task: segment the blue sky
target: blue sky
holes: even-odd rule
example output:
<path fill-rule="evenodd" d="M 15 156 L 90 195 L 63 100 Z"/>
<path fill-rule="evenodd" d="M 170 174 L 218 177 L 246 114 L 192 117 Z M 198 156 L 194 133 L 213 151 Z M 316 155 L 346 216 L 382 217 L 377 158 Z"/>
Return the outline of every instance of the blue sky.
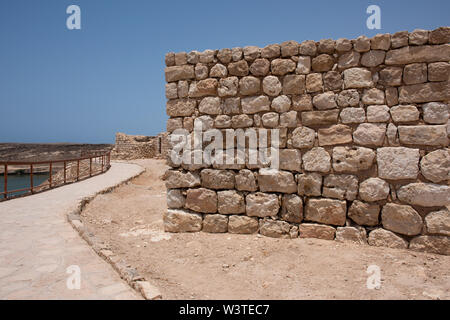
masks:
<path fill-rule="evenodd" d="M 326 38 L 355 38 L 362 34 L 372 36 L 376 34 L 421 28 L 430 29 L 449 24 L 450 0 L 416 1 L 412 0 L 380 1 L 349 0 L 341 1 L 292 1 L 238 0 L 219 1 L 209 0 L 202 1 L 86 0 L 0 0 L 0 118 L 0 142 L 62 142 L 113 143 L 116 130 L 132 134 L 154 135 L 165 130 L 164 59 L 165 52 L 213 49 L 250 45 L 263 46 L 288 40 L 318 40 Z M 373 3 L 381 7 L 382 19 L 382 30 L 368 30 L 366 26 L 366 8 Z M 66 25 L 66 9 L 71 3 L 81 7 L 81 30 L 67 30 Z"/>

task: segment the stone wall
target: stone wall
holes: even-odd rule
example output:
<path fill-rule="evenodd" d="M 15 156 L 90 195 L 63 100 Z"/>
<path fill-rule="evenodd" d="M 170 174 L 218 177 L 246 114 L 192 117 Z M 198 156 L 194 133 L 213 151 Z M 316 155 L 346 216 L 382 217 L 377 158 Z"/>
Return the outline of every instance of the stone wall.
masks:
<path fill-rule="evenodd" d="M 168 146 L 167 133 L 161 133 L 156 136 L 130 135 L 118 132 L 116 135 L 115 145 L 111 153 L 112 159 L 122 160 L 126 160 L 148 158 L 165 158 L 167 155 Z"/>
<path fill-rule="evenodd" d="M 167 132 L 182 128 L 192 132 L 194 121 L 200 120 L 206 127 L 234 131 L 239 128 L 280 128 L 281 143 L 279 171 L 251 165 L 212 165 L 190 166 L 171 164 L 172 168 L 165 173 L 168 210 L 164 215 L 165 230 L 169 232 L 199 232 L 259 233 L 267 236 L 284 238 L 309 237 L 450 254 L 450 186 L 449 115 L 450 27 L 443 27 L 433 31 L 419 30 L 378 35 L 371 38 L 361 36 L 353 40 L 346 39 L 296 42 L 289 41 L 260 48 L 252 46 L 240 48 L 173 53 L 167 53 L 165 72 L 168 122 Z"/>

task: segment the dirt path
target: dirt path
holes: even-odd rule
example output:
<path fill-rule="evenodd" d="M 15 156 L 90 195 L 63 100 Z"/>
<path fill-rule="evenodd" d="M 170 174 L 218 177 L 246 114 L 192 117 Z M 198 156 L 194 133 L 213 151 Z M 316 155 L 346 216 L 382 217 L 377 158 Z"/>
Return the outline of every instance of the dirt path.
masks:
<path fill-rule="evenodd" d="M 111 193 L 99 196 L 87 206 L 82 215 L 83 221 L 93 233 L 109 244 L 113 252 L 123 258 L 160 289 L 164 299 L 450 299 L 450 257 L 404 250 L 364 246 L 312 239 L 281 240 L 252 235 L 210 234 L 205 233 L 183 234 L 163 233 L 162 214 L 166 208 L 164 183 L 159 179 L 167 167 L 159 160 L 137 160 L 139 164 L 147 168 L 147 172 Z M 381 270 L 381 289 L 371 291 L 365 286 L 368 276 L 367 269 L 369 265 L 378 265 Z"/>

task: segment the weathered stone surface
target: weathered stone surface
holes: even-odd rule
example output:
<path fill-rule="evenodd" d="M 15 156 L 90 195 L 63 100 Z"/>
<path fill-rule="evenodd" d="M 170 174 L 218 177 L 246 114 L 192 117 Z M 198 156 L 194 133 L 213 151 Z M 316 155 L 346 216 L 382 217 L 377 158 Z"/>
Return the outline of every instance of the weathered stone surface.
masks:
<path fill-rule="evenodd" d="M 279 152 L 279 166 L 281 170 L 285 170 L 301 172 L 301 154 L 299 150 L 295 149 L 280 149 Z"/>
<path fill-rule="evenodd" d="M 272 169 L 263 168 L 259 170 L 258 179 L 258 183 L 260 191 L 265 192 L 272 192 L 293 193 L 297 192 L 297 185 L 291 172 Z"/>
<path fill-rule="evenodd" d="M 299 195 L 310 196 L 321 196 L 322 181 L 322 177 L 320 174 L 316 173 L 307 173 L 305 174 L 300 174 L 297 176 L 298 182 L 298 191 L 297 191 Z"/>
<path fill-rule="evenodd" d="M 448 146 L 447 130 L 445 125 L 429 125 L 425 126 L 398 126 L 399 136 L 400 142 L 404 144 L 415 145 L 442 146 Z"/>
<path fill-rule="evenodd" d="M 358 52 L 366 52 L 370 50 L 371 42 L 370 44 L 370 39 L 363 35 L 362 35 L 355 39 L 354 42 L 354 49 Z"/>
<path fill-rule="evenodd" d="M 341 107 L 354 107 L 359 106 L 359 94 L 357 90 L 355 89 L 351 89 L 349 90 L 344 90 L 339 93 L 337 100 L 338 105 Z"/>
<path fill-rule="evenodd" d="M 255 97 L 250 97 L 242 98 L 241 101 L 242 109 L 243 113 L 248 114 L 252 114 L 257 113 L 263 111 L 269 111 L 270 109 L 270 101 L 267 96 L 253 96 Z"/>
<path fill-rule="evenodd" d="M 314 238 L 326 240 L 334 240 L 336 231 L 337 230 L 333 227 L 325 225 L 309 223 L 304 223 L 299 225 L 299 237 L 302 238 Z"/>
<path fill-rule="evenodd" d="M 217 64 L 213 66 L 210 71 L 210 77 L 215 77 L 222 78 L 227 76 L 228 72 L 227 68 L 223 65 L 221 64 Z"/>
<path fill-rule="evenodd" d="M 341 90 L 343 86 L 343 81 L 341 73 L 340 73 L 336 71 L 329 71 L 323 76 L 324 90 Z"/>
<path fill-rule="evenodd" d="M 167 232 L 177 233 L 180 232 L 197 232 L 201 231 L 202 227 L 202 215 L 200 214 L 193 213 L 183 210 L 172 209 L 168 209 L 164 214 L 163 218 L 164 224 L 164 230 Z"/>
<path fill-rule="evenodd" d="M 442 61 L 447 62 L 449 61 L 450 53 L 450 44 L 442 44 L 444 45 L 430 46 L 417 46 L 405 47 L 400 49 L 392 50 L 388 51 L 386 56 L 385 63 L 387 65 L 404 65 L 413 63 L 417 63 L 426 62 L 426 63 Z"/>
<path fill-rule="evenodd" d="M 379 83 L 385 86 L 399 86 L 402 84 L 403 68 L 399 67 L 387 67 L 383 69 L 382 69 L 379 74 Z"/>
<path fill-rule="evenodd" d="M 254 46 L 247 46 L 243 48 L 244 59 L 250 62 L 253 61 L 260 56 L 260 51 L 262 50 L 258 47 Z"/>
<path fill-rule="evenodd" d="M 399 249 L 408 249 L 408 242 L 401 237 L 390 231 L 381 228 L 377 228 L 369 233 L 368 241 L 369 245 L 374 246 L 383 247 L 387 247 Z"/>
<path fill-rule="evenodd" d="M 380 178 L 391 180 L 412 179 L 416 179 L 418 174 L 418 164 L 420 156 L 419 149 L 414 149 L 403 147 L 385 147 L 377 149 L 377 154 L 378 174 Z"/>
<path fill-rule="evenodd" d="M 205 215 L 203 222 L 203 227 L 202 231 L 210 233 L 226 233 L 228 230 L 228 217 L 223 215 L 217 214 L 207 214 L 209 215 Z"/>
<path fill-rule="evenodd" d="M 217 57 L 222 63 L 227 64 L 231 62 L 232 60 L 232 50 L 228 48 L 223 48 L 225 49 L 220 49 L 217 54 Z"/>
<path fill-rule="evenodd" d="M 297 111 L 291 111 L 283 113 L 280 116 L 280 127 L 285 128 L 295 128 L 298 126 Z"/>
<path fill-rule="evenodd" d="M 167 189 L 188 188 L 200 186 L 200 177 L 195 173 L 178 171 L 176 170 L 167 170 L 164 175 L 165 184 Z"/>
<path fill-rule="evenodd" d="M 289 110 L 291 105 L 291 101 L 289 97 L 285 95 L 280 95 L 282 96 L 278 96 L 272 100 L 271 107 L 276 111 L 281 113 L 282 112 L 290 111 Z"/>
<path fill-rule="evenodd" d="M 331 167 L 330 162 L 331 158 L 327 151 L 323 148 L 319 147 L 315 147 L 307 152 L 303 156 L 303 166 L 306 171 L 310 171 L 314 172 L 314 171 L 326 173 L 330 171 Z"/>
<path fill-rule="evenodd" d="M 281 56 L 283 57 L 287 57 L 294 56 L 298 54 L 298 49 L 299 45 L 298 42 L 297 42 L 293 40 L 289 40 L 291 41 L 286 41 L 282 43 L 281 44 Z"/>
<path fill-rule="evenodd" d="M 235 62 L 236 62 L 242 59 L 243 55 L 243 51 L 242 48 L 238 47 L 235 47 L 231 49 L 232 53 L 232 61 Z"/>
<path fill-rule="evenodd" d="M 450 204 L 450 187 L 446 185 L 442 185 L 425 183 L 413 183 L 403 186 L 396 192 L 399 199 L 404 202 L 412 205 L 416 205 L 426 207 L 434 207 L 445 206 Z"/>
<path fill-rule="evenodd" d="M 204 97 L 199 104 L 199 111 L 202 113 L 212 115 L 216 115 L 221 113 L 221 101 L 219 97 Z"/>
<path fill-rule="evenodd" d="M 433 124 L 446 124 L 449 118 L 449 109 L 447 104 L 445 103 L 431 102 L 426 104 L 422 105 L 423 115 L 423 119 L 426 123 Z"/>
<path fill-rule="evenodd" d="M 189 97 L 201 97 L 211 95 L 215 96 L 217 91 L 218 85 L 218 79 L 209 78 L 208 79 L 202 80 L 196 82 L 192 82 L 190 85 L 189 90 Z"/>
<path fill-rule="evenodd" d="M 397 32 L 391 36 L 391 47 L 395 49 L 396 48 L 398 48 L 403 47 L 408 45 L 409 36 L 408 31 L 400 31 L 398 32 Z"/>
<path fill-rule="evenodd" d="M 322 125 L 331 124 L 337 123 L 338 121 L 339 110 L 328 110 L 324 111 L 312 111 L 302 112 L 301 116 L 302 120 L 302 124 L 308 126 Z"/>
<path fill-rule="evenodd" d="M 178 92 L 178 97 L 181 98 L 186 98 L 188 97 L 189 85 L 188 81 L 179 81 L 178 84 L 177 88 Z"/>
<path fill-rule="evenodd" d="M 237 190 L 244 191 L 256 191 L 257 189 L 257 182 L 256 178 L 253 173 L 253 172 L 247 169 L 243 169 L 239 171 L 239 173 L 235 175 L 236 186 Z"/>
<path fill-rule="evenodd" d="M 195 65 L 195 78 L 198 80 L 203 80 L 207 78 L 208 78 L 209 72 L 208 66 L 200 63 Z"/>
<path fill-rule="evenodd" d="M 336 236 L 335 240 L 341 242 L 349 242 L 359 244 L 367 244 L 367 235 L 365 229 L 360 227 L 361 228 L 351 227 L 337 227 Z"/>
<path fill-rule="evenodd" d="M 166 67 L 165 72 L 165 76 L 166 82 L 173 82 L 175 81 L 192 79 L 195 77 L 194 71 L 194 67 L 191 65 L 185 65 L 181 66 L 172 66 Z"/>
<path fill-rule="evenodd" d="M 318 48 L 318 52 L 320 53 L 324 53 L 333 54 L 336 46 L 335 41 L 331 39 L 323 39 L 319 41 Z"/>
<path fill-rule="evenodd" d="M 303 218 L 303 203 L 302 198 L 293 194 L 288 195 L 283 195 L 282 197 L 281 218 L 286 221 L 293 223 L 300 223 Z"/>
<path fill-rule="evenodd" d="M 181 129 L 183 126 L 182 122 L 182 118 L 171 118 L 167 120 L 167 124 L 166 126 L 167 132 L 171 133 L 172 132 L 177 129 Z"/>
<path fill-rule="evenodd" d="M 288 73 L 293 72 L 296 68 L 296 64 L 293 60 L 289 59 L 276 59 L 271 62 L 271 71 L 273 75 L 283 76 L 284 75 Z"/>
<path fill-rule="evenodd" d="M 392 123 L 389 123 L 387 128 L 386 135 L 390 146 L 399 146 L 399 142 L 398 133 L 397 127 Z"/>
<path fill-rule="evenodd" d="M 335 145 L 351 143 L 352 141 L 352 132 L 351 128 L 347 126 L 342 124 L 337 124 L 339 125 L 334 125 L 328 128 L 320 129 L 319 128 L 318 133 L 319 145 L 322 146 Z"/>
<path fill-rule="evenodd" d="M 376 88 L 371 88 L 373 89 L 366 90 L 363 95 L 361 101 L 366 105 L 383 105 L 385 102 L 385 96 L 384 91 L 381 90 Z"/>
<path fill-rule="evenodd" d="M 439 101 L 445 101 L 450 99 L 450 93 L 449 82 L 428 82 L 428 83 L 405 86 L 400 87 L 399 94 L 399 99 L 400 103 L 421 103 Z"/>
<path fill-rule="evenodd" d="M 374 50 L 384 50 L 386 51 L 390 49 L 391 43 L 391 35 L 389 34 L 378 34 L 371 38 L 371 49 Z"/>
<path fill-rule="evenodd" d="M 388 122 L 390 119 L 390 115 L 389 111 L 390 111 L 389 107 L 386 105 L 372 105 L 367 107 L 367 118 L 368 122 L 376 123 L 383 122 Z"/>
<path fill-rule="evenodd" d="M 299 74 L 305 75 L 311 72 L 311 57 L 307 56 L 300 56 L 297 63 L 296 73 Z"/>
<path fill-rule="evenodd" d="M 371 73 L 369 70 L 362 68 L 350 68 L 352 69 L 347 69 L 343 72 L 344 74 L 344 85 L 346 89 L 351 88 L 365 88 L 373 86 L 373 83 Z"/>
<path fill-rule="evenodd" d="M 332 225 L 342 226 L 345 224 L 346 216 L 346 202 L 344 201 L 328 199 L 308 199 L 306 204 L 305 213 L 305 219 L 311 221 Z"/>
<path fill-rule="evenodd" d="M 304 148 L 310 148 L 314 146 L 315 139 L 315 135 L 316 135 L 314 130 L 307 127 L 302 126 L 295 129 L 294 130 L 292 134 L 291 141 L 292 147 L 301 149 Z"/>
<path fill-rule="evenodd" d="M 274 194 L 270 194 L 259 192 L 255 193 L 251 193 L 246 196 L 246 214 L 249 216 L 261 217 L 272 216 L 276 216 L 278 213 L 280 207 L 279 203 L 278 196 Z"/>
<path fill-rule="evenodd" d="M 410 85 L 411 84 L 416 84 L 423 83 L 427 81 L 427 65 L 424 63 L 413 63 L 415 64 L 410 64 L 405 66 L 403 74 L 403 80 L 406 84 Z"/>
<path fill-rule="evenodd" d="M 261 50 L 261 57 L 264 58 L 269 58 L 267 59 L 275 58 L 280 56 L 281 50 L 280 45 L 276 44 L 272 44 L 265 47 Z"/>
<path fill-rule="evenodd" d="M 359 194 L 360 198 L 365 201 L 372 202 L 387 199 L 390 190 L 389 185 L 387 182 L 379 178 L 370 178 L 360 183 Z"/>
<path fill-rule="evenodd" d="M 201 177 L 202 186 L 206 188 L 215 189 L 233 189 L 235 185 L 235 181 L 234 174 L 232 171 L 223 170 L 207 169 L 202 170 L 200 175 Z"/>
<path fill-rule="evenodd" d="M 264 127 L 273 128 L 277 127 L 278 126 L 279 118 L 279 114 L 274 112 L 268 112 L 270 113 L 266 113 L 261 117 Z"/>
<path fill-rule="evenodd" d="M 342 38 L 338 38 L 340 39 L 336 40 L 336 51 L 340 52 L 344 52 L 352 50 L 353 46 L 351 41 L 348 39 Z"/>
<path fill-rule="evenodd" d="M 269 60 L 265 59 L 256 59 L 251 65 L 249 70 L 251 71 L 249 72 L 255 76 L 265 76 L 269 73 L 270 69 L 270 64 Z"/>
<path fill-rule="evenodd" d="M 423 157 L 420 163 L 420 167 L 422 175 L 427 179 L 435 183 L 448 180 L 450 179 L 450 151 L 448 148 L 443 150 L 437 150 L 429 153 Z"/>
<path fill-rule="evenodd" d="M 355 173 L 359 171 L 369 169 L 372 165 L 374 161 L 375 157 L 375 152 L 369 148 L 359 147 L 335 147 L 333 150 L 333 169 L 337 172 L 346 172 Z"/>
<path fill-rule="evenodd" d="M 324 184 L 322 195 L 329 198 L 352 200 L 356 199 L 358 191 L 358 179 L 355 175 L 343 174 L 338 175 L 334 174 L 329 175 L 325 176 L 323 186 Z"/>
<path fill-rule="evenodd" d="M 432 44 L 440 44 L 449 43 L 450 41 L 450 27 L 439 27 L 429 33 L 429 43 Z"/>
<path fill-rule="evenodd" d="M 312 100 L 310 95 L 309 94 L 306 94 L 302 95 L 296 95 L 292 97 L 292 109 L 296 111 L 308 111 L 313 109 Z"/>
<path fill-rule="evenodd" d="M 426 30 L 419 29 L 415 29 L 414 31 L 409 34 L 409 44 L 412 45 L 423 45 L 427 43 L 428 42 L 428 38 L 429 32 Z"/>
<path fill-rule="evenodd" d="M 241 60 L 237 62 L 233 62 L 229 64 L 228 65 L 228 71 L 230 75 L 240 77 L 248 75 L 249 71 L 249 69 L 247 61 L 243 60 Z"/>
<path fill-rule="evenodd" d="M 283 94 L 288 94 L 297 95 L 305 93 L 305 76 L 301 75 L 286 75 L 283 80 Z"/>
<path fill-rule="evenodd" d="M 386 102 L 389 107 L 396 105 L 399 103 L 398 98 L 398 92 L 397 88 L 393 87 L 389 87 L 385 90 Z"/>
<path fill-rule="evenodd" d="M 450 68 L 450 64 L 446 62 L 435 62 L 437 63 L 432 63 L 428 64 L 428 80 L 431 81 L 447 81 L 449 80 Z"/>
<path fill-rule="evenodd" d="M 218 212 L 221 214 L 238 214 L 245 213 L 245 205 L 244 196 L 240 193 L 234 190 L 227 190 L 223 191 L 217 191 L 218 207 Z"/>
<path fill-rule="evenodd" d="M 309 40 L 302 42 L 299 46 L 299 54 L 302 55 L 311 56 L 315 56 L 317 53 L 317 47 L 315 41 L 311 40 Z"/>
<path fill-rule="evenodd" d="M 316 72 L 322 72 L 329 71 L 332 69 L 335 62 L 334 58 L 330 55 L 326 54 L 320 54 L 320 55 L 312 59 L 312 70 Z"/>
<path fill-rule="evenodd" d="M 308 93 L 319 92 L 323 91 L 323 85 L 322 74 L 320 73 L 311 73 L 306 76 L 306 89 Z"/>
<path fill-rule="evenodd" d="M 171 100 L 167 101 L 166 106 L 166 113 L 171 117 L 177 117 L 190 116 L 194 113 L 196 105 L 196 101 L 195 100 L 183 99 L 174 99 L 176 100 Z"/>
<path fill-rule="evenodd" d="M 241 95 L 255 95 L 259 93 L 261 89 L 261 83 L 260 79 L 252 76 L 247 76 L 242 78 L 241 78 L 239 82 L 239 91 Z"/>
<path fill-rule="evenodd" d="M 174 66 L 175 64 L 175 54 L 174 52 L 170 52 L 165 54 L 165 63 L 167 67 Z"/>
<path fill-rule="evenodd" d="M 274 76 L 268 76 L 263 79 L 263 89 L 264 93 L 270 96 L 276 96 L 280 93 L 282 89 L 282 85 L 278 78 Z"/>
<path fill-rule="evenodd" d="M 177 83 L 167 83 L 165 86 L 165 95 L 167 99 L 174 99 L 178 98 L 177 85 Z"/>
<path fill-rule="evenodd" d="M 383 124 L 361 123 L 353 133 L 353 139 L 356 144 L 363 145 L 368 145 L 379 146 L 383 145 L 384 140 L 386 131 L 386 126 L 387 125 Z"/>
<path fill-rule="evenodd" d="M 362 123 L 366 120 L 365 111 L 363 108 L 345 108 L 341 110 L 340 117 L 342 123 L 347 124 L 358 123 Z"/>
<path fill-rule="evenodd" d="M 390 113 L 394 122 L 398 123 L 411 122 L 419 120 L 420 113 L 417 108 L 413 105 L 397 105 L 399 106 L 395 106 L 390 109 Z"/>
<path fill-rule="evenodd" d="M 374 226 L 378 225 L 379 220 L 380 206 L 376 204 L 365 203 L 358 200 L 354 200 L 348 211 L 348 215 L 353 221 L 359 225 Z"/>
<path fill-rule="evenodd" d="M 238 129 L 239 128 L 244 128 L 251 127 L 253 124 L 253 119 L 249 116 L 246 114 L 240 114 L 242 115 L 238 115 L 234 116 L 231 118 L 232 128 Z"/>
<path fill-rule="evenodd" d="M 258 231 L 259 225 L 258 220 L 259 219 L 250 217 L 244 216 L 233 215 L 229 217 L 228 227 L 228 231 L 229 233 L 238 234 L 250 234 L 255 233 Z"/>
<path fill-rule="evenodd" d="M 267 219 L 260 219 L 259 233 L 265 236 L 275 238 L 282 238 L 286 239 L 290 238 L 290 237 L 289 233 L 291 228 L 290 224 L 284 221 L 273 220 Z"/>
<path fill-rule="evenodd" d="M 237 95 L 239 82 L 238 77 L 230 77 L 226 78 L 223 78 L 219 80 L 218 93 L 219 97 L 226 97 L 233 96 Z"/>
<path fill-rule="evenodd" d="M 199 61 L 202 63 L 210 63 L 214 62 L 215 51 L 213 50 L 207 49 L 197 55 L 199 56 Z"/>
<path fill-rule="evenodd" d="M 450 255 L 450 237 L 442 236 L 430 236 L 424 235 L 426 236 L 419 236 L 412 239 L 409 247 L 411 250 L 428 252 L 445 255 Z"/>
<path fill-rule="evenodd" d="M 188 189 L 187 191 L 185 207 L 194 211 L 202 213 L 213 213 L 217 212 L 217 195 L 215 191 L 203 188 L 199 188 L 197 189 Z"/>
<path fill-rule="evenodd" d="M 207 115 L 203 115 L 198 117 L 194 120 L 194 125 L 195 127 L 199 127 L 201 123 L 201 126 L 202 130 L 204 131 L 212 129 L 214 124 L 214 121 L 211 116 Z"/>
<path fill-rule="evenodd" d="M 227 115 L 219 115 L 215 118 L 214 123 L 214 127 L 217 128 L 221 129 L 224 128 L 230 128 L 232 123 L 231 122 L 231 117 Z"/>
<path fill-rule="evenodd" d="M 379 65 L 383 63 L 386 55 L 385 51 L 379 50 L 372 50 L 363 54 L 361 60 L 361 64 L 366 67 L 374 67 Z"/>
<path fill-rule="evenodd" d="M 435 234 L 439 235 L 450 236 L 450 212 L 446 209 L 442 210 L 429 213 L 425 218 L 425 223 L 428 234 Z"/>
<path fill-rule="evenodd" d="M 356 67 L 358 66 L 361 58 L 361 54 L 358 52 L 354 51 L 350 51 L 341 55 L 338 60 L 338 68 L 342 70 L 345 69 Z"/>
<path fill-rule="evenodd" d="M 335 92 L 330 91 L 314 96 L 313 100 L 313 104 L 317 109 L 322 110 L 337 108 L 336 99 L 336 94 L 333 93 Z"/>
<path fill-rule="evenodd" d="M 183 192 L 179 189 L 171 189 L 167 191 L 167 204 L 168 208 L 175 209 L 179 209 L 184 207 L 185 202 L 185 198 L 182 193 Z"/>
<path fill-rule="evenodd" d="M 384 228 L 394 232 L 410 236 L 420 234 L 423 224 L 421 216 L 410 206 L 406 205 L 400 205 L 392 203 L 387 203 L 382 210 L 382 223 Z"/>

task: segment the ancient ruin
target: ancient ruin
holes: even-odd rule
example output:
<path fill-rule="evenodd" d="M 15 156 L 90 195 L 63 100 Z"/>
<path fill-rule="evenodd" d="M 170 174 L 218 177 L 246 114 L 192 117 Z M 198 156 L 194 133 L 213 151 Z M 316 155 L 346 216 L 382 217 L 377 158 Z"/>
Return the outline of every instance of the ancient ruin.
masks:
<path fill-rule="evenodd" d="M 167 133 L 161 133 L 156 136 L 130 135 L 118 132 L 116 134 L 115 145 L 111 152 L 111 158 L 119 160 L 126 160 L 150 158 L 166 158 L 168 148 L 167 139 Z"/>
<path fill-rule="evenodd" d="M 172 168 L 165 175 L 168 209 L 164 216 L 165 230 L 171 232 L 224 232 L 244 234 L 259 233 L 266 236 L 283 238 L 310 237 L 397 248 L 407 248 L 450 255 L 450 215 L 447 207 L 450 203 L 449 103 L 450 99 L 450 28 L 442 27 L 433 31 L 419 30 L 376 35 L 372 38 L 361 36 L 353 40 L 346 39 L 296 42 L 289 41 L 260 48 L 252 46 L 229 49 L 168 53 L 165 58 L 166 65 L 167 129 L 169 133 L 182 127 L 192 133 L 195 121 L 201 121 L 204 129 L 214 128 L 224 131 L 252 128 L 280 129 L 279 170 L 267 169 L 267 165 L 219 164 L 186 165 L 169 162 Z"/>

